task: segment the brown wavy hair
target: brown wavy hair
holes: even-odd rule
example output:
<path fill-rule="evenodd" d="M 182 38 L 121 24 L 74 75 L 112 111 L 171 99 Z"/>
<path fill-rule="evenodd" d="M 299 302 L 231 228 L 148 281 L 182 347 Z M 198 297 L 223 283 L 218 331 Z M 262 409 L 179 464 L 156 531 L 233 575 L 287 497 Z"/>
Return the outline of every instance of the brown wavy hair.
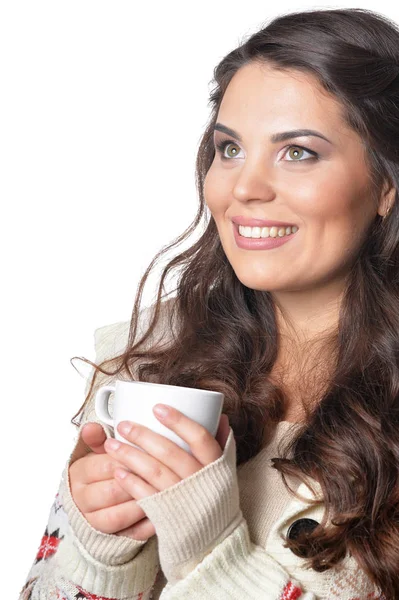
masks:
<path fill-rule="evenodd" d="M 238 466 L 257 454 L 285 413 L 288 400 L 283 385 L 270 376 L 277 357 L 278 335 L 275 304 L 269 292 L 250 289 L 239 281 L 222 248 L 214 220 L 207 211 L 203 191 L 205 177 L 214 159 L 213 129 L 224 92 L 235 73 L 248 62 L 266 63 L 279 70 L 294 69 L 315 76 L 323 88 L 340 102 L 346 123 L 359 134 L 365 147 L 373 195 L 378 199 L 385 179 L 397 190 L 399 181 L 399 28 L 385 16 L 365 9 L 350 8 L 329 10 L 311 10 L 278 16 L 228 53 L 214 69 L 214 86 L 210 94 L 211 113 L 196 157 L 196 182 L 200 204 L 194 221 L 183 234 L 156 254 L 138 285 L 125 352 L 97 365 L 83 358 L 96 369 L 86 399 L 71 421 L 83 410 L 93 392 L 98 371 L 112 377 L 126 373 L 128 379 L 215 390 L 225 393 L 225 410 L 236 438 Z M 308 566 L 319 572 L 335 566 L 348 554 L 353 556 L 388 600 L 399 599 L 399 212 L 396 194 L 392 209 L 385 220 L 376 214 L 348 274 L 336 329 L 325 333 L 316 342 L 332 360 L 328 375 L 303 367 L 300 377 L 310 392 L 304 407 L 306 418 L 280 458 L 272 459 L 289 491 L 295 494 L 286 481 L 287 474 L 309 483 L 309 476 L 321 484 L 327 515 L 317 528 L 294 541 L 286 539 L 286 547 L 306 558 Z M 203 220 L 203 228 L 199 240 L 168 262 L 161 275 L 154 305 L 142 336 L 136 339 L 142 292 L 148 276 L 160 257 L 190 236 Z M 167 344 L 148 343 L 161 317 L 162 307 L 168 307 L 167 327 L 175 332 Z M 179 272 L 175 296 L 166 300 L 163 293 L 166 276 Z M 328 515 L 332 526 L 325 526 Z"/>

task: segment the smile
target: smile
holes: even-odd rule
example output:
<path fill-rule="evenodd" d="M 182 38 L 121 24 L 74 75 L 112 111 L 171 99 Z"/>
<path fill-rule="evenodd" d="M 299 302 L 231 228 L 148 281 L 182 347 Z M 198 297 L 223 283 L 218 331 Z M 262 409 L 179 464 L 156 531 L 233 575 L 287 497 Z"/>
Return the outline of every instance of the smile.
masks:
<path fill-rule="evenodd" d="M 257 227 L 253 228 L 240 226 L 232 222 L 235 241 L 237 246 L 240 248 L 248 250 L 267 250 L 277 248 L 287 243 L 291 240 L 295 238 L 298 230 L 297 226 L 284 228 L 270 227 L 272 228 L 265 227 L 261 228 Z M 245 234 L 241 236 L 241 230 Z M 257 237 L 251 237 L 253 234 Z"/>
<path fill-rule="evenodd" d="M 282 237 L 286 235 L 290 235 L 298 230 L 298 226 L 288 227 L 281 227 L 279 228 L 275 226 L 271 227 L 251 227 L 239 225 L 238 230 L 240 235 L 246 238 L 266 238 L 270 237 L 274 238 L 278 237 Z"/>

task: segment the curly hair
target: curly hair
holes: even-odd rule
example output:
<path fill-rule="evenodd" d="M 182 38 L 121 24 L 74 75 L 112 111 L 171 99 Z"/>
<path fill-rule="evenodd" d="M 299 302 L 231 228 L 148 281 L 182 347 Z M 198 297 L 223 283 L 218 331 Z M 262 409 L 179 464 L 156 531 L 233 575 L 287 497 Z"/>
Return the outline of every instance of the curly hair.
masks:
<path fill-rule="evenodd" d="M 271 378 L 271 370 L 276 361 L 278 345 L 276 307 L 269 292 L 249 289 L 238 279 L 223 250 L 213 218 L 207 213 L 204 198 L 204 179 L 214 159 L 213 130 L 223 95 L 234 74 L 243 66 L 254 61 L 281 70 L 294 69 L 314 76 L 325 90 L 340 102 L 346 124 L 359 134 L 365 146 L 373 193 L 379 194 L 385 178 L 395 187 L 395 201 L 387 219 L 375 215 L 346 280 L 337 329 L 321 336 L 317 343 L 333 357 L 331 373 L 314 377 L 315 398 L 305 404 L 305 419 L 289 446 L 272 462 L 292 495 L 286 477 L 314 478 L 321 484 L 327 515 L 316 529 L 294 540 L 286 539 L 286 546 L 305 557 L 309 567 L 319 572 L 331 568 L 350 552 L 388 600 L 399 599 L 399 210 L 397 200 L 399 170 L 399 28 L 386 17 L 365 9 L 350 9 L 314 10 L 280 15 L 229 52 L 216 67 L 210 97 L 211 114 L 197 152 L 195 177 L 200 203 L 195 219 L 182 235 L 158 252 L 139 281 L 124 352 L 98 365 L 85 359 L 96 369 L 85 401 L 72 420 L 83 410 L 92 394 L 98 372 L 111 376 L 127 374 L 127 378 L 221 391 L 225 396 L 224 410 L 236 437 L 238 466 L 257 454 L 285 413 L 287 400 L 284 388 Z M 141 297 L 147 278 L 160 257 L 190 236 L 203 220 L 203 228 L 197 241 L 167 263 L 161 274 L 151 317 L 137 340 Z M 149 343 L 165 306 L 171 309 L 166 324 L 174 333 L 168 344 Z M 175 296 L 164 302 L 164 278 L 178 272 Z M 299 374 L 306 383 L 310 373 Z M 326 526 L 326 518 L 331 517 L 331 526 Z"/>

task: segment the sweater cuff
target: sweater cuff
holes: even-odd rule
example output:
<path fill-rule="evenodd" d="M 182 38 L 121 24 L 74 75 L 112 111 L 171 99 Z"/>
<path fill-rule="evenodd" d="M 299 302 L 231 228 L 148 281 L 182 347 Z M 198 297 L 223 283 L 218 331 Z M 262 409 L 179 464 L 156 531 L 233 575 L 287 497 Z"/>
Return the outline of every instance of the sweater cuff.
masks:
<path fill-rule="evenodd" d="M 77 441 L 71 454 L 63 473 L 60 489 L 60 498 L 71 529 L 79 543 L 92 558 L 105 565 L 114 566 L 121 565 L 133 559 L 138 553 L 147 541 L 140 541 L 127 537 L 104 533 L 97 530 L 87 521 L 76 505 L 71 494 L 69 474 L 69 468 L 71 464 L 80 457 L 84 456 L 88 451 L 87 447 L 80 437 L 80 427 L 77 436 Z M 107 437 L 113 437 L 111 433 L 112 429 L 100 422 L 105 432 Z M 90 422 L 99 422 L 94 419 Z"/>
<path fill-rule="evenodd" d="M 236 468 L 236 443 L 231 427 L 222 456 L 195 473 L 167 489 L 142 499 L 137 502 L 153 524 L 157 533 L 160 563 L 163 571 L 169 582 L 174 582 L 185 577 L 215 546 L 219 544 L 238 526 L 242 519 L 242 514 L 239 504 L 239 491 Z"/>
<path fill-rule="evenodd" d="M 127 563 L 114 566 L 98 562 L 91 557 L 69 529 L 60 544 L 55 555 L 54 569 L 55 579 L 66 582 L 70 581 L 93 594 L 93 598 L 115 599 L 120 598 L 147 598 L 147 595 L 153 587 L 159 572 L 159 566 L 156 535 L 149 539 L 138 555 Z"/>

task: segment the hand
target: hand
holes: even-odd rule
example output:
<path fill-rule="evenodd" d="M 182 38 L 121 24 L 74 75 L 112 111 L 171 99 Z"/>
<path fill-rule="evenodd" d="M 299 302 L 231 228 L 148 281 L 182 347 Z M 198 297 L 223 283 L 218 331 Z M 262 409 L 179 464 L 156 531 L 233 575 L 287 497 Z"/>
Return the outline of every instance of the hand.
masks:
<path fill-rule="evenodd" d="M 124 438 L 142 448 L 144 452 L 122 442 L 112 439 L 107 440 L 104 447 L 107 453 L 113 458 L 123 464 L 125 468 L 116 468 L 114 474 L 116 479 L 130 496 L 136 500 L 140 500 L 164 490 L 195 473 L 216 460 L 223 454 L 223 450 L 229 434 L 229 427 L 227 415 L 222 414 L 216 439 L 202 426 L 187 417 L 176 409 L 168 406 L 168 416 L 162 417 L 154 412 L 158 419 L 167 427 L 173 431 L 188 444 L 193 455 L 191 455 L 176 444 L 165 437 L 141 425 L 128 422 L 120 422 L 117 429 Z"/>
<path fill-rule="evenodd" d="M 155 534 L 155 529 L 143 511 L 132 498 L 114 478 L 114 471 L 117 466 L 124 466 L 116 460 L 111 460 L 105 451 L 104 446 L 106 435 L 100 424 L 92 422 L 84 425 L 80 434 L 80 438 L 88 448 L 84 448 L 82 443 L 78 449 L 78 458 L 69 468 L 69 474 L 72 496 L 76 505 L 87 521 L 97 530 L 104 533 L 121 535 L 142 541 L 147 539 Z"/>

